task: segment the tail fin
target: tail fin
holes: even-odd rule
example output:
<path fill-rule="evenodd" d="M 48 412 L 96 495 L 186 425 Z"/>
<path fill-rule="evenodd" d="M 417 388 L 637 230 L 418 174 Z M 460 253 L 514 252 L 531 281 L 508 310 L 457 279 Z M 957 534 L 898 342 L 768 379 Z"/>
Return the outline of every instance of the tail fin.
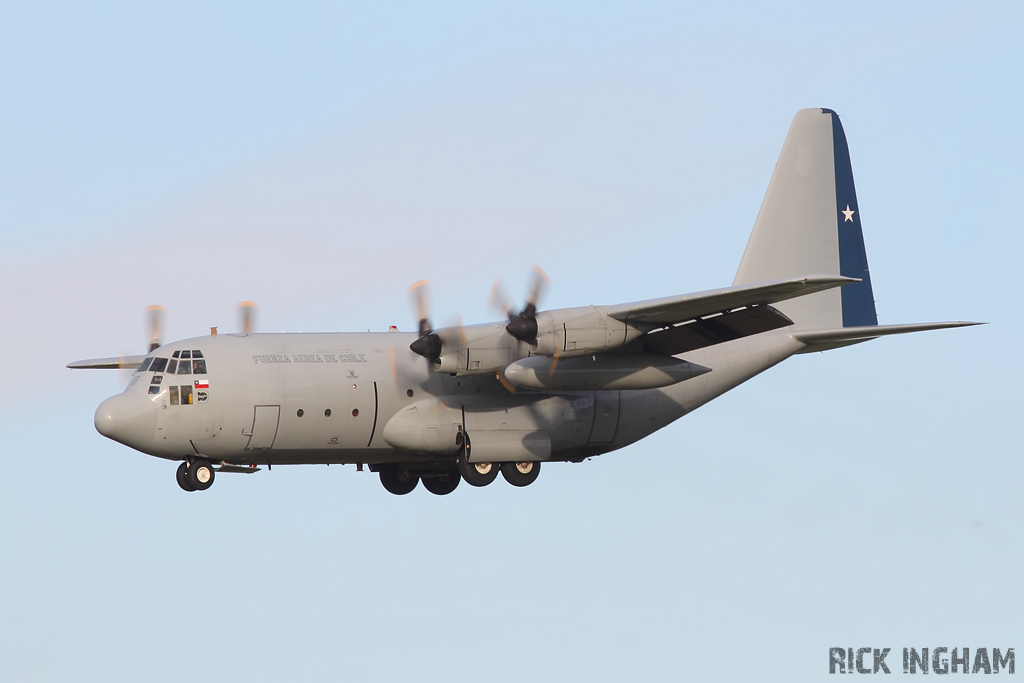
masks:
<path fill-rule="evenodd" d="M 818 329 L 878 325 L 847 142 L 838 114 L 828 109 L 802 109 L 795 115 L 733 283 L 739 285 L 811 274 L 832 275 L 859 278 L 861 282 L 776 304 L 801 329 Z"/>

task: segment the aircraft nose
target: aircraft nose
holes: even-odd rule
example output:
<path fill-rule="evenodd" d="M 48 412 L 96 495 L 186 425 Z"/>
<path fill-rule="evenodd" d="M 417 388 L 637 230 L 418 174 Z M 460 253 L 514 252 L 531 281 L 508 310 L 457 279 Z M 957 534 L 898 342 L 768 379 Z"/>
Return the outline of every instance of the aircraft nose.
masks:
<path fill-rule="evenodd" d="M 138 450 L 150 448 L 155 435 L 157 419 L 157 406 L 146 396 L 133 393 L 122 393 L 109 398 L 102 402 L 97 409 L 94 418 L 94 423 L 98 432 L 106 437 Z"/>

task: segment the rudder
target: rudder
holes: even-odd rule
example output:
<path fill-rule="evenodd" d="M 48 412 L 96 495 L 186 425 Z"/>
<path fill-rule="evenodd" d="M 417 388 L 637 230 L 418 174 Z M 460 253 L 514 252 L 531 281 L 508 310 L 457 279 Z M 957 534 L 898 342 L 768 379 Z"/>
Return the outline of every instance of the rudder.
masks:
<path fill-rule="evenodd" d="M 780 303 L 775 305 L 794 320 L 797 328 L 816 329 L 878 325 L 847 141 L 838 114 L 829 109 L 802 109 L 795 115 L 733 283 L 739 285 L 804 275 L 839 275 L 861 279 L 861 282 Z"/>

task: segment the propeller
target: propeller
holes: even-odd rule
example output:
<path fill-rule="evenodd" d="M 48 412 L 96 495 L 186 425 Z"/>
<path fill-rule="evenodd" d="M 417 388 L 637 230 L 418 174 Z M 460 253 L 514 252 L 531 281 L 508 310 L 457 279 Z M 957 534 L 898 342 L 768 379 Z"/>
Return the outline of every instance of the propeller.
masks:
<path fill-rule="evenodd" d="M 421 280 L 412 285 L 409 290 L 415 305 L 419 322 L 418 328 L 419 336 L 409 347 L 413 352 L 433 362 L 437 362 L 440 357 L 443 347 L 443 343 L 439 335 L 433 332 L 429 318 L 429 283 L 425 280 Z"/>
<path fill-rule="evenodd" d="M 150 339 L 149 352 L 152 352 L 161 346 L 163 319 L 165 308 L 158 305 L 150 305 L 145 309 L 148 313 L 148 319 L 150 334 Z"/>
<path fill-rule="evenodd" d="M 414 301 L 419 319 L 419 337 L 409 346 L 412 351 L 434 363 L 438 362 L 445 347 L 451 348 L 466 344 L 466 336 L 461 317 L 456 314 L 454 323 L 435 332 L 432 328 L 429 318 L 429 284 L 425 279 L 414 284 L 409 291 Z"/>
<path fill-rule="evenodd" d="M 537 305 L 544 288 L 550 283 L 550 279 L 542 269 L 534 264 L 532 285 L 525 308 L 518 313 L 510 306 L 498 280 L 492 287 L 488 305 L 493 308 L 498 308 L 508 315 L 510 321 L 505 330 L 512 336 L 520 341 L 529 342 L 536 341 L 538 332 L 537 313 Z"/>
<path fill-rule="evenodd" d="M 251 301 L 244 301 L 237 304 L 240 328 L 242 333 L 249 334 L 253 332 L 255 328 L 255 317 L 257 305 Z"/>

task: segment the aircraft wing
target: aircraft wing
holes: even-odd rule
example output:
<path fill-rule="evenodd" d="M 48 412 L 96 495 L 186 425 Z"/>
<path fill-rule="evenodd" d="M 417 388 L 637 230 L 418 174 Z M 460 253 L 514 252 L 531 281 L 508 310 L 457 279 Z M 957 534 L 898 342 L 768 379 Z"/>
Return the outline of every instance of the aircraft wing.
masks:
<path fill-rule="evenodd" d="M 741 308 L 769 304 L 859 282 L 859 279 L 832 275 L 810 275 L 802 277 L 730 287 L 683 295 L 610 306 L 605 310 L 608 316 L 624 322 L 663 324 L 668 325 Z"/>
<path fill-rule="evenodd" d="M 138 355 L 136 356 L 127 356 L 77 361 L 67 364 L 66 368 L 75 369 L 133 369 L 140 366 L 146 355 Z"/>

